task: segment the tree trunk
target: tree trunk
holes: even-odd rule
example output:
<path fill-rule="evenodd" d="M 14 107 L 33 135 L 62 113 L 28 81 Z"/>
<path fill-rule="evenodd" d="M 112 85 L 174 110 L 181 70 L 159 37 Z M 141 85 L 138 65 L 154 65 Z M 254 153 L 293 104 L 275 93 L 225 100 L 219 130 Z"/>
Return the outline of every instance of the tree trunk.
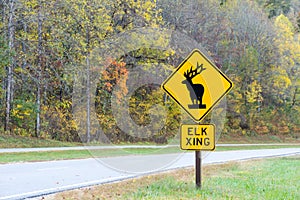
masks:
<path fill-rule="evenodd" d="M 295 106 L 297 99 L 296 101 L 296 97 L 298 92 L 298 87 L 296 87 L 294 91 L 294 92 L 292 100 L 292 107 Z"/>
<path fill-rule="evenodd" d="M 87 125 L 86 133 L 87 139 L 87 143 L 89 143 L 91 139 L 91 120 L 90 116 L 91 112 L 91 97 L 90 93 L 91 88 L 90 77 L 90 62 L 89 58 L 90 44 L 90 28 L 88 24 L 86 32 L 86 42 L 87 46 L 86 59 L 86 67 L 87 85 L 86 93 L 87 97 L 87 117 L 86 121 L 87 119 L 86 127 Z"/>
<path fill-rule="evenodd" d="M 10 61 L 9 65 L 7 67 L 7 72 L 6 91 L 6 101 L 5 118 L 4 131 L 10 131 L 10 116 L 12 104 L 13 92 L 13 77 L 14 59 L 12 53 L 14 49 L 14 19 L 15 5 L 15 1 L 13 0 L 9 0 L 9 8 L 8 27 L 8 41 Z"/>
<path fill-rule="evenodd" d="M 41 7 L 42 5 L 41 0 L 39 0 L 38 3 L 39 4 L 38 11 L 38 46 L 37 48 L 38 52 L 38 56 L 37 61 L 38 59 L 37 68 L 37 87 L 36 102 L 37 110 L 36 119 L 35 136 L 38 137 L 40 136 L 40 121 L 41 103 L 41 85 L 42 79 L 41 81 L 42 67 L 42 26 L 42 22 L 43 24 L 41 13 Z"/>
<path fill-rule="evenodd" d="M 1 8 L 2 24 L 6 24 L 6 7 L 5 2 L 1 2 Z M 6 91 L 6 81 L 4 77 L 2 79 L 2 91 Z M 2 95 L 4 96 L 1 96 L 1 101 L 0 105 L 5 104 L 6 100 L 6 95 Z M 7 41 L 7 38 L 5 34 L 3 34 L 3 42 Z M 3 121 L 3 124 L 5 124 L 5 121 Z M 5 120 L 4 118 L 3 120 Z"/>
<path fill-rule="evenodd" d="M 90 116 L 90 109 L 91 111 L 90 105 L 91 107 L 90 102 L 91 98 L 90 93 L 90 68 L 89 55 L 87 55 L 86 60 L 86 67 L 87 83 L 86 93 L 87 97 L 87 105 L 86 109 L 87 115 L 86 121 L 87 119 L 86 127 L 86 131 L 87 143 L 89 143 L 91 138 L 90 127 L 91 127 Z"/>

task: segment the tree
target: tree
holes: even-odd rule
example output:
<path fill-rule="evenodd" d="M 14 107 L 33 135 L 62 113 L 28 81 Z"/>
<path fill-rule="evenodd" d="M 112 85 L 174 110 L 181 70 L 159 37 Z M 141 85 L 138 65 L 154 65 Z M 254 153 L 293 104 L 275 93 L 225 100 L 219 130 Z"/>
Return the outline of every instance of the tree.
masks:
<path fill-rule="evenodd" d="M 0 114 L 1 118 L 3 117 L 2 113 L 5 106 L 5 70 L 5 66 L 9 65 L 9 61 L 8 48 L 7 44 L 1 34 L 0 39 L 0 80 L 2 88 L 1 86 L 0 89 L 0 100 L 1 98 L 0 107 Z"/>
<path fill-rule="evenodd" d="M 287 87 L 287 91 L 285 94 L 285 99 L 293 106 L 296 104 L 298 92 L 299 84 L 299 79 L 300 75 L 299 71 L 300 55 L 300 38 L 299 34 L 295 34 L 293 25 L 287 17 L 283 15 L 279 15 L 275 21 L 275 25 L 278 33 L 276 42 L 277 46 L 278 44 L 281 61 L 280 68 L 285 71 L 285 78 L 288 83 Z"/>
<path fill-rule="evenodd" d="M 36 103 L 37 107 L 36 124 L 35 131 L 36 137 L 39 137 L 40 135 L 40 129 L 41 125 L 40 122 L 41 102 L 41 88 L 42 64 L 42 60 L 43 46 L 42 48 L 43 42 L 42 36 L 43 32 L 43 19 L 42 14 L 43 4 L 41 0 L 38 0 L 37 7 L 38 5 L 38 14 L 37 18 L 38 22 L 37 31 L 38 36 L 37 53 L 37 86 Z"/>
<path fill-rule="evenodd" d="M 8 33 L 8 43 L 9 55 L 10 61 L 6 68 L 7 73 L 6 84 L 6 105 L 5 116 L 4 131 L 10 131 L 11 110 L 12 108 L 13 94 L 14 90 L 13 83 L 14 81 L 13 72 L 15 64 L 14 56 L 15 40 L 14 42 L 15 30 L 15 8 L 16 4 L 15 0 L 9 0 L 8 2 L 8 6 L 9 10 L 7 27 Z"/>
<path fill-rule="evenodd" d="M 75 55 L 76 55 L 71 62 L 76 65 L 82 65 L 84 70 L 85 78 L 85 84 L 84 89 L 86 93 L 86 114 L 85 112 L 86 120 L 86 124 L 84 129 L 86 132 L 86 142 L 90 142 L 91 138 L 91 94 L 92 90 L 91 85 L 91 76 L 90 53 L 93 48 L 99 47 L 100 42 L 104 35 L 106 35 L 109 29 L 109 23 L 108 18 L 105 7 L 105 2 L 100 1 L 88 0 L 69 0 L 64 2 L 65 13 L 63 16 L 67 20 L 60 24 L 61 28 L 70 33 L 70 38 L 66 38 L 72 40 L 67 44 L 71 46 L 77 51 Z M 64 26 L 67 22 L 68 26 Z"/>
<path fill-rule="evenodd" d="M 281 14 L 287 14 L 290 10 L 290 6 L 291 0 L 284 0 L 286 1 L 278 0 L 267 0 L 264 5 L 266 9 L 267 9 L 269 13 L 269 17 L 271 18 L 275 16 L 277 16 Z"/>

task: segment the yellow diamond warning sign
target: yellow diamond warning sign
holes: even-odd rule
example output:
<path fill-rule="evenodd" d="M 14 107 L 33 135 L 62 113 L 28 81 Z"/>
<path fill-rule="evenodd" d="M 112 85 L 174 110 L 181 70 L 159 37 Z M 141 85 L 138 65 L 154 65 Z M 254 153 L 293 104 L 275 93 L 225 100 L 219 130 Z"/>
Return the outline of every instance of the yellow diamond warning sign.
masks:
<path fill-rule="evenodd" d="M 206 56 L 196 49 L 188 56 L 162 85 L 163 89 L 191 116 L 195 121 L 201 121 L 222 98 L 229 92 L 233 85 L 233 84 Z"/>
<path fill-rule="evenodd" d="M 182 125 L 181 128 L 181 132 L 180 145 L 182 150 L 214 150 L 215 148 L 215 126 L 212 124 L 203 124 L 199 125 Z"/>

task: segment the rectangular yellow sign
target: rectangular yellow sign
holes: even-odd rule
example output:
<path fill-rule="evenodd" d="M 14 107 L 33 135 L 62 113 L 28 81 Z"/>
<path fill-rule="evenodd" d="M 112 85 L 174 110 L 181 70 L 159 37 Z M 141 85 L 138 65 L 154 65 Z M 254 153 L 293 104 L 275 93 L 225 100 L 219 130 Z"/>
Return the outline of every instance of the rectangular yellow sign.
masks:
<path fill-rule="evenodd" d="M 212 124 L 201 124 L 197 125 L 193 124 L 195 125 L 181 125 L 181 138 L 180 145 L 182 150 L 198 150 L 211 151 L 215 149 L 215 126 Z"/>

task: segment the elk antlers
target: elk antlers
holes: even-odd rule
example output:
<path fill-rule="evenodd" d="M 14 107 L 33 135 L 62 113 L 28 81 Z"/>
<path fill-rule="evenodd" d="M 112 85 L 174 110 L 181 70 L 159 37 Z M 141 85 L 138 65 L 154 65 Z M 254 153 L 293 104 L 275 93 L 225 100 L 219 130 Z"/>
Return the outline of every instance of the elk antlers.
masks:
<path fill-rule="evenodd" d="M 190 79 L 190 80 L 201 73 L 203 71 L 207 69 L 203 67 L 203 64 L 199 65 L 198 61 L 197 64 L 196 70 L 195 68 L 194 70 L 192 69 L 193 67 L 192 65 L 189 71 L 188 69 L 185 73 L 184 71 L 184 77 L 186 77 L 186 79 Z M 201 69 L 200 70 L 200 71 L 197 70 Z"/>

